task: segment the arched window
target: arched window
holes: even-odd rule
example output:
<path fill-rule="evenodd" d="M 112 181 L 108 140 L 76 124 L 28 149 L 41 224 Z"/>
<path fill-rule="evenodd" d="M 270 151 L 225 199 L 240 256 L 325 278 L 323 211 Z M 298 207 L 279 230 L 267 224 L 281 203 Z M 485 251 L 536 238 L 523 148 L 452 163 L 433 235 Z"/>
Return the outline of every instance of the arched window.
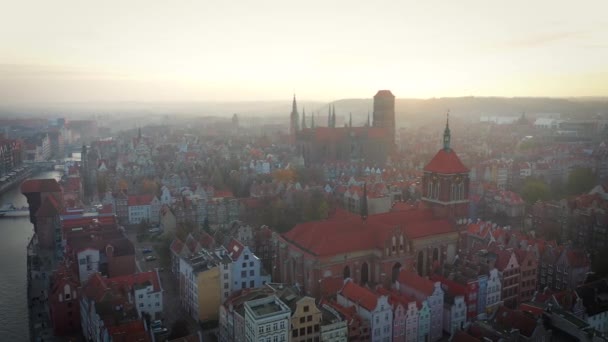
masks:
<path fill-rule="evenodd" d="M 344 267 L 343 274 L 343 278 L 345 279 L 350 278 L 351 274 L 350 276 L 350 268 L 348 265 Z"/>
<path fill-rule="evenodd" d="M 399 275 L 402 265 L 398 262 L 397 262 L 393 265 L 392 270 L 391 282 L 394 284 L 398 279 Z"/>
<path fill-rule="evenodd" d="M 417 262 L 417 266 L 418 274 L 421 276 L 425 275 L 424 274 L 424 269 L 423 271 L 424 263 L 424 256 L 422 251 L 419 251 L 418 254 Z"/>
<path fill-rule="evenodd" d="M 369 281 L 369 266 L 367 262 L 364 262 L 361 267 L 361 284 L 364 285 L 368 283 Z"/>
<path fill-rule="evenodd" d="M 459 200 L 463 200 L 465 199 L 465 195 L 464 182 L 462 182 L 458 185 L 459 193 Z"/>

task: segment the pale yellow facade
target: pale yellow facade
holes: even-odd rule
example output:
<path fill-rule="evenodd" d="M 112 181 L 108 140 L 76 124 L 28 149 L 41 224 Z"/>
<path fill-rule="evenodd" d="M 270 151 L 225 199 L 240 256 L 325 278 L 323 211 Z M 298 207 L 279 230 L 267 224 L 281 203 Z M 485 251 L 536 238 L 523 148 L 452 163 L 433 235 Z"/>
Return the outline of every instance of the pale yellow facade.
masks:
<path fill-rule="evenodd" d="M 213 320 L 218 320 L 219 316 L 219 312 L 218 309 L 221 304 L 220 271 L 217 266 L 197 274 L 198 305 L 199 319 L 202 322 Z"/>
<path fill-rule="evenodd" d="M 320 341 L 320 328 L 322 321 L 322 314 L 315 304 L 315 299 L 311 297 L 305 296 L 296 302 L 296 306 L 292 313 L 291 322 L 291 332 L 290 341 L 293 342 Z"/>

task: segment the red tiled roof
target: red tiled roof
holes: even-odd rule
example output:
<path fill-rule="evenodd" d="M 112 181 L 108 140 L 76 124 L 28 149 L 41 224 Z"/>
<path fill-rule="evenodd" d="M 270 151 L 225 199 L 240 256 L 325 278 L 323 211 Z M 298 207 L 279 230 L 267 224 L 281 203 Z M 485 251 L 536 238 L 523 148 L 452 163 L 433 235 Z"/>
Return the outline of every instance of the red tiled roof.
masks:
<path fill-rule="evenodd" d="M 477 338 L 470 335 L 464 331 L 458 330 L 456 330 L 453 335 L 451 339 L 452 342 L 481 342 L 481 340 Z"/>
<path fill-rule="evenodd" d="M 495 263 L 495 267 L 500 271 L 502 272 L 507 266 L 510 260 L 513 253 L 512 251 L 508 250 L 498 250 L 494 252 L 496 252 L 497 258 Z"/>
<path fill-rule="evenodd" d="M 240 256 L 244 249 L 244 246 L 237 240 L 233 238 L 228 245 L 227 249 L 229 254 L 233 261 L 237 260 Z"/>
<path fill-rule="evenodd" d="M 128 206 L 134 206 L 149 205 L 155 197 L 152 195 L 140 195 L 138 196 L 129 196 L 128 199 Z"/>
<path fill-rule="evenodd" d="M 97 302 L 101 301 L 104 296 L 109 289 L 104 279 L 100 273 L 95 273 L 90 276 L 88 280 L 84 286 L 83 291 L 85 296 L 94 301 Z"/>
<path fill-rule="evenodd" d="M 65 182 L 63 187 L 66 192 L 79 192 L 81 188 L 81 181 L 80 177 L 69 177 Z"/>
<path fill-rule="evenodd" d="M 440 149 L 437 153 L 429 163 L 425 166 L 424 171 L 439 173 L 443 174 L 447 174 L 468 173 L 469 169 L 461 162 L 454 150 L 450 149 L 451 150 Z"/>
<path fill-rule="evenodd" d="M 566 255 L 568 259 L 569 265 L 572 267 L 584 267 L 590 265 L 590 262 L 585 251 L 581 250 L 568 250 Z"/>
<path fill-rule="evenodd" d="M 361 286 L 349 280 L 344 286 L 340 292 L 341 295 L 345 297 L 352 302 L 359 304 L 367 310 L 372 311 L 376 308 L 379 296 L 367 288 Z"/>
<path fill-rule="evenodd" d="M 417 209 L 415 210 L 401 211 L 370 215 L 365 222 L 358 215 L 348 215 L 344 217 L 333 217 L 326 220 L 309 222 L 298 224 L 290 231 L 282 235 L 284 239 L 296 246 L 314 255 L 325 256 L 333 255 L 355 251 L 383 248 L 388 237 L 395 231 L 401 231 L 410 239 L 422 238 L 431 235 L 455 232 L 454 228 L 448 220 L 434 220 L 431 209 Z"/>
<path fill-rule="evenodd" d="M 523 312 L 509 309 L 503 306 L 501 306 L 498 310 L 495 316 L 495 319 L 497 323 L 506 328 L 512 328 L 519 329 L 519 333 L 527 337 L 531 337 L 537 325 L 536 320 L 530 317 L 526 316 Z"/>
<path fill-rule="evenodd" d="M 161 286 L 159 278 L 157 271 L 150 271 L 146 272 L 138 273 L 133 274 L 115 277 L 106 279 L 106 283 L 110 284 L 115 283 L 125 287 L 132 288 L 138 285 L 145 285 L 149 284 L 153 286 L 153 291 L 157 292 L 161 290 Z"/>
<path fill-rule="evenodd" d="M 21 185 L 21 193 L 45 192 L 61 192 L 61 188 L 58 182 L 54 179 L 32 179 L 24 181 Z"/>
<path fill-rule="evenodd" d="M 170 250 L 176 254 L 180 254 L 183 248 L 184 244 L 179 238 L 175 238 L 172 242 L 170 246 Z"/>
<path fill-rule="evenodd" d="M 129 342 L 133 341 L 138 342 L 146 342 L 150 341 L 150 338 L 147 332 L 146 332 L 144 324 L 142 320 L 136 320 L 127 322 L 112 326 L 108 326 L 108 332 L 111 337 L 112 341 L 119 342 Z"/>
<path fill-rule="evenodd" d="M 373 97 L 380 96 L 390 96 L 394 97 L 394 96 L 390 90 L 379 90 L 375 96 Z"/>
<path fill-rule="evenodd" d="M 40 207 L 39 208 L 36 213 L 36 217 L 50 217 L 54 216 L 58 214 L 59 204 L 56 199 L 52 196 L 47 196 Z"/>
<path fill-rule="evenodd" d="M 341 290 L 344 285 L 344 281 L 342 278 L 334 277 L 330 277 L 326 278 L 322 278 L 319 282 L 321 294 L 322 298 L 334 296 Z"/>
<path fill-rule="evenodd" d="M 406 270 L 402 270 L 399 275 L 398 279 L 399 283 L 412 288 L 425 294 L 428 296 L 432 295 L 434 291 L 434 286 L 435 286 L 433 282 L 420 276 L 412 271 Z"/>
<path fill-rule="evenodd" d="M 227 190 L 216 190 L 214 193 L 213 198 L 234 198 L 234 196 L 232 192 Z"/>

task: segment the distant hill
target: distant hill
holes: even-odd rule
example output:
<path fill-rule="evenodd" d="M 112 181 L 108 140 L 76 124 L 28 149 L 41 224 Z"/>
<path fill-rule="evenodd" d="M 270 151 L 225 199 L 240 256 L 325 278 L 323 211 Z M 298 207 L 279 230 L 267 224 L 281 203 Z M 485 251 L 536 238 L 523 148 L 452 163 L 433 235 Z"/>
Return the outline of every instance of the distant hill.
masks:
<path fill-rule="evenodd" d="M 530 118 L 540 113 L 559 113 L 566 117 L 590 118 L 599 115 L 608 116 L 608 98 L 512 98 L 490 97 L 460 97 L 454 98 L 411 99 L 397 98 L 396 104 L 397 121 L 424 121 L 430 117 L 443 117 L 448 109 L 455 117 L 476 119 L 484 115 L 504 115 L 519 116 L 524 111 Z M 211 116 L 228 117 L 235 113 L 244 119 L 248 117 L 282 117 L 287 118 L 291 110 L 291 99 L 286 101 L 232 102 L 157 102 L 79 103 L 35 104 L 16 107 L 0 106 L 0 117 L 17 116 L 45 116 L 88 117 L 101 114 L 135 116 L 181 115 L 188 116 Z M 353 125 L 362 125 L 373 110 L 373 99 L 345 99 L 332 102 L 336 109 L 338 125 L 348 122 L 349 112 L 353 117 Z M 329 103 L 314 101 L 298 101 L 300 112 L 304 104 L 308 118 L 315 111 L 317 123 L 322 124 L 326 121 Z"/>

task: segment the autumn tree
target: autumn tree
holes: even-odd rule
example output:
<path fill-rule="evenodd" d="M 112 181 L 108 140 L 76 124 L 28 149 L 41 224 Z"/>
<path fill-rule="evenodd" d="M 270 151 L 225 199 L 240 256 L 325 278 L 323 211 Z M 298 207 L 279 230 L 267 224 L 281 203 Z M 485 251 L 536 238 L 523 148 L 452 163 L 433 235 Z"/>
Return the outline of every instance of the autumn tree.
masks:
<path fill-rule="evenodd" d="M 596 176 L 590 168 L 578 168 L 571 171 L 568 177 L 566 188 L 569 195 L 576 195 L 588 192 L 591 190 L 596 183 Z"/>
<path fill-rule="evenodd" d="M 295 181 L 296 177 L 296 172 L 292 169 L 278 169 L 272 173 L 272 176 L 275 181 L 287 183 Z"/>
<path fill-rule="evenodd" d="M 532 178 L 528 178 L 525 182 L 522 191 L 522 197 L 528 204 L 532 204 L 540 200 L 542 201 L 548 199 L 550 193 L 549 188 L 546 183 L 540 180 Z"/>

